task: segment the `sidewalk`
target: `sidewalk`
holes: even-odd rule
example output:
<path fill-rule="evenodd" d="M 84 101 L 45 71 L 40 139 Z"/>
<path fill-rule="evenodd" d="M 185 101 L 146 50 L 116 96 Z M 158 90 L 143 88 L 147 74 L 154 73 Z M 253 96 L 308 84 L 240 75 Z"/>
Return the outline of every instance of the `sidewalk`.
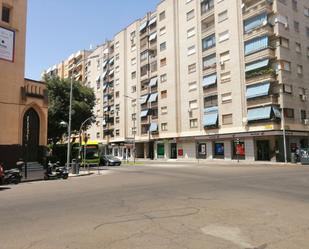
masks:
<path fill-rule="evenodd" d="M 163 164 L 175 165 L 180 164 L 191 164 L 205 166 L 258 166 L 262 166 L 283 167 L 281 166 L 290 167 L 301 167 L 306 165 L 302 165 L 299 163 L 296 164 L 292 163 L 273 162 L 263 161 L 252 161 L 240 160 L 239 162 L 236 160 L 231 160 L 215 159 L 209 160 L 211 159 L 199 159 L 201 160 L 195 159 L 157 159 L 153 160 L 147 159 L 137 159 L 136 162 L 137 164 L 141 164 L 141 163 L 150 165 Z"/>

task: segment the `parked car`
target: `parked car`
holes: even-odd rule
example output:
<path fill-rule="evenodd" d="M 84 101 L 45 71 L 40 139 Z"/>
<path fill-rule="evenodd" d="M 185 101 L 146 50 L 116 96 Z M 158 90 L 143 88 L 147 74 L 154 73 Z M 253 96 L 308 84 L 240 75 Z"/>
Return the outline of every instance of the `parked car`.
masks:
<path fill-rule="evenodd" d="M 4 183 L 4 169 L 1 163 L 0 164 L 0 185 L 3 185 Z"/>
<path fill-rule="evenodd" d="M 119 166 L 121 165 L 121 161 L 117 158 L 111 155 L 104 155 L 101 157 L 101 161 L 100 159 L 101 163 L 99 164 L 106 166 Z"/>

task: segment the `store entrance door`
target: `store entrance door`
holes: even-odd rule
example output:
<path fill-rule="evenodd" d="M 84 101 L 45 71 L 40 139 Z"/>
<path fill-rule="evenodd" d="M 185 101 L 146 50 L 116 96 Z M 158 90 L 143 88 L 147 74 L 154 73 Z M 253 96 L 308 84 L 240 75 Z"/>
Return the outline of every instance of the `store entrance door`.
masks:
<path fill-rule="evenodd" d="M 270 145 L 268 140 L 258 140 L 260 141 L 256 141 L 257 149 L 257 160 L 260 161 L 270 161 Z"/>
<path fill-rule="evenodd" d="M 171 159 L 177 159 L 177 144 L 175 143 L 171 143 Z"/>

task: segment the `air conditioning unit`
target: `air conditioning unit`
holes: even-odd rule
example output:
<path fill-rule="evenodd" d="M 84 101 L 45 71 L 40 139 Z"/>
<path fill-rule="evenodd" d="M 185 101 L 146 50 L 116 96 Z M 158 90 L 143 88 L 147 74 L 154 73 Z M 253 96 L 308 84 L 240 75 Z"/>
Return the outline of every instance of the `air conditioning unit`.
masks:
<path fill-rule="evenodd" d="M 268 21 L 266 20 L 263 21 L 263 26 L 266 26 L 268 23 Z"/>
<path fill-rule="evenodd" d="M 309 125 L 309 120 L 308 119 L 304 119 L 303 122 L 305 125 Z"/>
<path fill-rule="evenodd" d="M 220 65 L 223 66 L 224 66 L 225 62 L 224 61 L 220 61 Z"/>
<path fill-rule="evenodd" d="M 285 29 L 288 29 L 289 26 L 288 23 L 285 23 L 284 25 Z"/>
<path fill-rule="evenodd" d="M 301 95 L 301 100 L 303 101 L 307 101 L 308 97 L 307 95 Z"/>
<path fill-rule="evenodd" d="M 242 122 L 243 122 L 244 125 L 247 125 L 248 123 L 248 119 L 247 118 L 243 118 Z"/>

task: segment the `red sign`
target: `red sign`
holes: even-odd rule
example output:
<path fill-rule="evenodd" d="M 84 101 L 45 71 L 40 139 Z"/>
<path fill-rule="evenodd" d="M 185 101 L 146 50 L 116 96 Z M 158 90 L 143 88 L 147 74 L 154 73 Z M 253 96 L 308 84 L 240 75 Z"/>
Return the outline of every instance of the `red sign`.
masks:
<path fill-rule="evenodd" d="M 178 149 L 178 156 L 183 156 L 183 149 Z"/>
<path fill-rule="evenodd" d="M 236 154 L 241 156 L 245 156 L 245 149 L 244 144 L 237 144 L 236 147 Z"/>

